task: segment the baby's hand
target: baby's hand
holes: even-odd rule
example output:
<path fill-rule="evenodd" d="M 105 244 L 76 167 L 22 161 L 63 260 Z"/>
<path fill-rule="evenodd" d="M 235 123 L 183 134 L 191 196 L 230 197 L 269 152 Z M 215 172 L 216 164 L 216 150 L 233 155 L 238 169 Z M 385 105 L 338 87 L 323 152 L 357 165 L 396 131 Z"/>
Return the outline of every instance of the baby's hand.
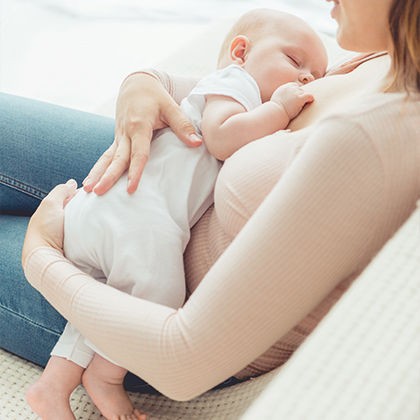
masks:
<path fill-rule="evenodd" d="M 305 104 L 313 102 L 315 100 L 311 94 L 307 93 L 300 87 L 298 83 L 291 82 L 286 84 L 285 84 L 276 89 L 272 95 L 270 100 L 284 107 L 285 110 L 290 120 L 291 120 L 299 114 Z"/>

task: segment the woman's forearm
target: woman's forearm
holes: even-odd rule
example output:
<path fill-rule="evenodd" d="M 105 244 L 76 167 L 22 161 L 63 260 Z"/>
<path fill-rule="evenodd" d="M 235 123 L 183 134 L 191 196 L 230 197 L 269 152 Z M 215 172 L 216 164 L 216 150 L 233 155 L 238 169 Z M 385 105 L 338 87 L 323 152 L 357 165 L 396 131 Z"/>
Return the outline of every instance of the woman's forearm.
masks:
<path fill-rule="evenodd" d="M 316 131 L 290 168 L 228 248 L 210 270 L 183 308 L 176 310 L 129 296 L 100 283 L 78 270 L 57 251 L 41 248 L 28 256 L 25 273 L 33 285 L 85 336 L 112 359 L 141 377 L 167 396 L 180 400 L 193 398 L 233 375 L 255 359 L 286 333 L 319 303 L 339 282 L 353 274 L 371 251 L 371 241 L 381 220 L 376 213 L 383 204 L 383 175 L 381 162 L 371 144 L 355 126 L 330 123 L 330 129 Z M 340 162 L 332 165 L 325 162 Z"/>
<path fill-rule="evenodd" d="M 178 104 L 189 94 L 199 80 L 195 78 L 170 75 L 167 72 L 150 68 L 151 69 L 145 69 L 131 74 L 122 82 L 122 88 L 126 83 L 130 83 L 130 78 L 134 78 L 137 74 L 148 74 L 154 77 L 161 82 L 163 86 L 172 97 Z"/>

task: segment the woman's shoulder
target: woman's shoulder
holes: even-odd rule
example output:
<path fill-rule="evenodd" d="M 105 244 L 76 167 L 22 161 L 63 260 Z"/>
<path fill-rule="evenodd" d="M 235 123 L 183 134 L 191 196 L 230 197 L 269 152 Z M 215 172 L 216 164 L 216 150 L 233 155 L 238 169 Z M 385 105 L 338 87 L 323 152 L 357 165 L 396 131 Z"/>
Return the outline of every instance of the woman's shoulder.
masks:
<path fill-rule="evenodd" d="M 374 93 L 360 97 L 354 104 L 350 105 L 346 110 L 342 112 L 341 116 L 348 118 L 363 120 L 367 117 L 383 118 L 381 116 L 390 116 L 392 121 L 395 118 L 404 118 L 404 116 L 415 115 L 420 119 L 420 93 L 413 93 L 409 94 L 401 92 L 397 92 L 393 93 Z"/>
<path fill-rule="evenodd" d="M 378 138 L 378 133 L 380 133 L 382 138 L 388 137 L 397 130 L 399 134 L 398 137 L 403 134 L 407 135 L 415 140 L 419 140 L 420 120 L 420 93 L 407 95 L 407 93 L 379 93 L 367 95 L 361 98 L 356 102 L 348 107 L 345 112 L 339 112 L 331 114 L 327 119 L 332 119 L 338 122 L 344 126 L 354 125 L 358 126 L 371 137 Z"/>
<path fill-rule="evenodd" d="M 416 178 L 420 176 L 420 168 L 418 164 L 420 160 L 420 94 L 408 96 L 404 93 L 383 93 L 366 96 L 344 112 L 332 114 L 323 121 L 325 125 L 321 132 L 328 132 L 328 127 L 331 127 L 329 142 L 334 143 L 344 150 L 343 154 L 348 154 L 357 159 L 362 157 L 357 154 L 357 150 L 369 150 L 373 157 L 379 158 L 384 175 L 399 174 L 404 173 L 408 176 Z"/>

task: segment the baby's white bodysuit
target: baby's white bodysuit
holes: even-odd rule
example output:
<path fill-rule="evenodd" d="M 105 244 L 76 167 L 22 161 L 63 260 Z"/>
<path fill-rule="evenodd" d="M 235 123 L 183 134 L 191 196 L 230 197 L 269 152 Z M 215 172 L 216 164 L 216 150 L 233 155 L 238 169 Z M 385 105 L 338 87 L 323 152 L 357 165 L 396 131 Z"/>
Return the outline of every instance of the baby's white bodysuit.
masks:
<path fill-rule="evenodd" d="M 191 148 L 183 144 L 168 127 L 159 131 L 152 141 L 149 159 L 136 192 L 130 195 L 126 191 L 127 177 L 123 176 L 110 191 L 102 196 L 80 190 L 65 208 L 64 255 L 81 269 L 98 280 L 129 294 L 175 308 L 181 307 L 185 299 L 185 282 L 183 262 L 183 253 L 190 237 L 190 228 L 196 223 L 213 201 L 213 188 L 222 163 L 209 154 L 204 143 L 200 147 Z M 261 104 L 259 89 L 254 79 L 238 65 L 230 65 L 203 78 L 181 103 L 181 108 L 193 123 L 197 131 L 201 136 L 201 121 L 207 95 L 222 95 L 231 97 L 243 105 L 247 112 Z M 86 368 L 95 352 L 102 353 L 84 340 L 76 329 L 68 323 L 51 354 L 68 359 Z"/>

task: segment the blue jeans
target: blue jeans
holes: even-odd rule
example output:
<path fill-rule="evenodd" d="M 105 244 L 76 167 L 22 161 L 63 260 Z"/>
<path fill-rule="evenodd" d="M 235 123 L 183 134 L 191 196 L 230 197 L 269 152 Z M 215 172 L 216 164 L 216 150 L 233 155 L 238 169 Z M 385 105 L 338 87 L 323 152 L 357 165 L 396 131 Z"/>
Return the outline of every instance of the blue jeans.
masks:
<path fill-rule="evenodd" d="M 25 279 L 21 265 L 21 249 L 29 217 L 37 207 L 41 199 L 56 185 L 73 177 L 80 184 L 103 151 L 112 143 L 114 136 L 114 123 L 112 119 L 36 101 L 0 93 L 0 347 L 42 366 L 48 362 L 50 352 L 63 330 L 66 321 Z M 126 378 L 126 386 L 129 390 L 143 392 L 155 392 L 152 387 L 134 375 L 128 374 Z M 227 386 L 239 382 L 234 378 L 230 378 L 219 386 Z"/>

